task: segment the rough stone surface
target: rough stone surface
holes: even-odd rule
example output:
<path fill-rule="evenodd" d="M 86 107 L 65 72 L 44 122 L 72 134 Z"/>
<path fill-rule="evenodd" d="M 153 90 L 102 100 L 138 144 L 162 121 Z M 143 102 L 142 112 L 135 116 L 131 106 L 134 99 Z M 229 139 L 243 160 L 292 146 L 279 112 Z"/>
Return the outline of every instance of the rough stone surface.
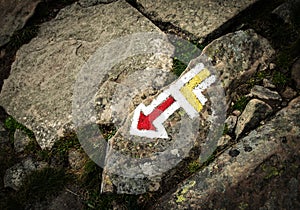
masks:
<path fill-rule="evenodd" d="M 0 98 L 0 104 L 6 109 L 8 113 L 16 118 L 16 120 L 23 124 L 34 132 L 37 141 L 42 148 L 50 148 L 58 137 L 65 135 L 73 129 L 71 122 L 71 109 L 73 86 L 76 80 L 76 76 L 84 63 L 98 48 L 106 44 L 111 40 L 121 36 L 136 32 L 140 32 L 159 31 L 157 27 L 139 13 L 127 3 L 123 0 L 109 4 L 102 4 L 90 7 L 83 8 L 76 3 L 61 10 L 55 19 L 41 25 L 38 36 L 28 44 L 21 47 L 16 56 L 16 61 L 13 63 L 10 76 L 4 83 Z"/>
<path fill-rule="evenodd" d="M 300 58 L 298 58 L 295 63 L 294 63 L 292 67 L 291 76 L 295 83 L 296 85 L 296 87 L 299 91 L 300 89 Z"/>
<path fill-rule="evenodd" d="M 233 133 L 235 127 L 237 122 L 237 116 L 233 115 L 231 115 L 226 119 L 225 123 L 227 127 L 229 133 Z"/>
<path fill-rule="evenodd" d="M 272 107 L 266 103 L 257 99 L 253 99 L 249 101 L 250 102 L 246 105 L 245 109 L 239 117 L 238 119 L 236 128 L 235 133 L 237 138 L 245 131 L 248 129 L 251 129 L 258 125 L 261 120 L 265 119 L 268 115 L 272 113 Z"/>
<path fill-rule="evenodd" d="M 4 178 L 4 187 L 10 187 L 16 190 L 20 189 L 19 188 L 22 184 L 22 182 L 26 176 L 32 172 L 43 168 L 47 166 L 47 163 L 43 162 L 36 162 L 31 159 L 32 158 L 29 158 L 22 160 L 22 162 L 17 164 L 10 168 L 6 170 L 6 172 Z"/>
<path fill-rule="evenodd" d="M 274 50 L 266 39 L 260 36 L 250 29 L 245 31 L 239 31 L 225 35 L 213 41 L 208 45 L 204 48 L 202 53 L 211 58 L 212 62 L 219 73 L 225 89 L 228 90 L 227 95 L 238 86 L 243 83 L 254 73 L 258 70 L 262 70 L 268 67 L 270 60 L 275 52 Z"/>
<path fill-rule="evenodd" d="M 29 143 L 30 141 L 30 139 L 27 134 L 23 131 L 19 129 L 17 129 L 14 135 L 14 147 L 17 153 L 18 152 L 22 152 Z"/>
<path fill-rule="evenodd" d="M 251 90 L 249 96 L 256 97 L 263 100 L 269 100 L 278 101 L 282 101 L 282 99 L 278 92 L 269 90 L 269 89 L 263 87 L 258 85 L 255 85 Z"/>
<path fill-rule="evenodd" d="M 137 105 L 142 101 L 142 98 L 148 97 L 156 94 L 158 90 L 169 84 L 177 78 L 171 71 L 172 67 L 172 59 L 155 56 L 144 56 L 137 56 L 133 59 L 127 59 L 114 67 L 112 71 L 117 71 L 117 69 L 127 69 L 127 72 L 123 71 L 118 77 L 118 79 L 115 79 L 116 75 L 111 75 L 111 79 L 107 80 L 99 89 L 99 90 L 95 96 L 96 109 L 98 117 L 97 120 L 97 124 L 104 124 L 115 123 L 115 127 L 119 127 L 120 121 L 126 119 L 128 115 L 134 108 Z M 164 64 L 166 66 L 157 66 L 160 64 Z"/>
<path fill-rule="evenodd" d="M 38 3 L 42 1 L 40 0 L 21 0 L 23 1 L 15 0 L 1 0 L 0 3 L 0 23 L 1 27 L 0 34 L 0 46 L 1 46 L 7 43 L 10 39 L 14 32 L 22 28 L 30 17 L 32 16 Z"/>
<path fill-rule="evenodd" d="M 249 6 L 258 0 L 226 1 L 213 0 L 205 1 L 200 1 L 194 0 L 188 1 L 174 0 L 176 1 L 162 0 L 156 0 L 152 1 L 144 0 L 138 0 L 137 2 L 141 4 L 147 13 L 152 14 L 150 15 L 154 18 L 165 22 L 169 22 L 176 26 L 185 30 L 195 35 L 200 38 L 205 38 L 209 34 L 220 27 L 224 23 Z"/>
<path fill-rule="evenodd" d="M 290 102 L 288 106 L 277 113 L 273 119 L 250 133 L 232 148 L 230 148 L 218 157 L 208 166 L 175 188 L 177 190 L 164 196 L 157 201 L 157 205 L 152 206 L 151 209 L 218 209 L 222 208 L 229 209 L 240 209 L 245 206 L 249 209 L 276 209 L 280 208 L 295 209 L 300 206 L 297 198 L 299 195 L 299 149 L 300 123 L 299 119 L 300 115 L 300 96 Z M 282 182 L 281 178 L 286 178 Z"/>

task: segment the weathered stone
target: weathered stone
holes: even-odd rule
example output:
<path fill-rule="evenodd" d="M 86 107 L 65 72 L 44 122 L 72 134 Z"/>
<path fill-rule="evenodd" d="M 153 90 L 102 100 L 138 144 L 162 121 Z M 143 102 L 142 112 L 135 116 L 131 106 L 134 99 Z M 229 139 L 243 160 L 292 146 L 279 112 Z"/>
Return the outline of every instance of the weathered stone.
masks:
<path fill-rule="evenodd" d="M 24 27 L 24 26 L 27 21 L 34 13 L 35 9 L 37 5 L 42 0 L 25 0 L 21 1 L 17 0 L 1 0 L 0 3 L 0 23 L 1 27 L 0 34 L 0 47 L 8 42 L 9 42 L 10 38 L 13 34 L 16 31 Z"/>
<path fill-rule="evenodd" d="M 225 123 L 227 127 L 227 131 L 230 133 L 233 133 L 235 127 L 237 122 L 237 116 L 233 115 L 231 115 L 226 119 Z"/>
<path fill-rule="evenodd" d="M 281 162 L 287 164 L 286 167 L 290 166 L 291 157 L 298 157 L 300 149 L 299 139 L 300 133 L 300 96 L 290 102 L 288 106 L 277 113 L 273 119 L 251 132 L 232 148 L 229 149 L 216 158 L 210 165 L 191 177 L 175 188 L 176 192 L 171 192 L 159 199 L 155 205 L 150 209 L 213 209 L 217 206 L 232 209 L 238 208 L 239 202 L 234 206 L 230 206 L 230 201 L 225 199 L 230 196 L 233 202 L 238 195 L 243 194 L 242 199 L 238 202 L 246 201 L 248 209 L 260 209 L 254 207 L 251 198 L 257 197 L 262 201 L 260 196 L 265 195 L 258 192 L 267 186 L 261 184 L 267 179 L 278 176 L 282 172 L 274 171 L 274 165 L 268 172 L 262 163 L 265 163 L 274 157 L 280 158 Z M 290 182 L 289 186 L 294 196 L 296 186 L 292 187 L 290 185 L 300 183 L 293 178 Z M 239 188 L 241 182 L 249 177 L 253 177 L 250 183 L 246 181 L 246 188 Z M 276 187 L 267 190 L 266 199 L 271 197 Z M 233 150 L 239 152 L 238 156 L 233 157 L 228 153 Z M 235 187 L 239 189 L 238 194 L 230 194 Z M 253 186 L 252 191 L 246 189 L 248 185 Z M 254 193 L 254 197 L 246 198 Z M 295 205 L 296 200 L 292 201 Z M 297 173 L 295 178 L 299 177 Z M 283 184 L 285 189 L 286 183 Z M 294 165 L 298 169 L 298 165 Z"/>
<path fill-rule="evenodd" d="M 217 121 L 225 115 L 224 107 L 225 103 L 222 93 L 216 86 L 210 88 L 205 95 L 211 102 L 205 105 L 200 114 L 199 119 L 190 119 L 184 110 L 176 110 L 163 124 L 168 134 L 169 139 L 140 137 L 136 135 L 130 135 L 129 131 L 131 126 L 134 109 L 131 109 L 124 124 L 109 141 L 109 146 L 106 157 L 101 186 L 102 192 L 112 192 L 136 194 L 154 191 L 158 191 L 161 187 L 162 177 L 169 173 L 175 173 L 182 168 L 176 167 L 179 162 L 186 157 L 190 157 L 190 152 L 193 148 L 200 155 L 203 162 L 211 155 L 213 149 L 217 147 L 217 140 L 216 135 L 221 136 L 223 129 L 224 118 L 221 124 L 212 122 Z M 133 104 L 133 108 L 142 103 L 146 105 L 150 104 L 161 92 L 169 88 L 168 81 L 168 77 L 163 74 L 160 76 L 156 76 L 151 79 L 149 87 L 155 87 L 155 84 L 160 84 L 160 88 L 153 88 L 158 90 L 152 94 L 148 94 L 146 90 L 141 91 L 145 98 L 138 96 L 137 102 Z M 182 76 L 197 64 L 201 62 L 209 69 L 212 69 L 206 58 L 200 56 L 191 62 L 185 71 Z M 166 81 L 162 83 L 156 83 L 157 78 Z M 135 76 L 125 82 L 134 81 Z M 146 70 L 139 75 L 148 74 Z M 220 114 L 212 116 L 212 112 Z M 156 74 L 161 74 L 158 69 Z M 136 80 L 137 86 L 139 86 L 139 82 Z M 150 75 L 144 78 L 153 77 Z M 143 80 L 146 84 L 149 81 Z M 200 148 L 205 152 L 200 152 Z M 210 126 L 217 126 L 213 128 Z"/>
<path fill-rule="evenodd" d="M 47 165 L 47 163 L 43 162 L 36 162 L 31 159 L 32 158 L 28 158 L 23 160 L 22 161 L 22 162 L 17 164 L 10 168 L 6 170 L 6 172 L 4 178 L 4 186 L 6 187 L 10 187 L 16 190 L 18 190 L 20 186 L 21 186 L 24 179 L 24 178 L 32 172 L 46 167 Z"/>
<path fill-rule="evenodd" d="M 300 57 L 299 60 L 298 58 L 294 64 L 293 64 L 291 72 L 291 77 L 295 83 L 296 85 L 296 87 L 299 91 L 300 89 Z"/>
<path fill-rule="evenodd" d="M 236 131 L 235 129 L 236 138 L 238 138 L 241 134 L 247 130 L 255 128 L 255 126 L 257 126 L 261 120 L 265 119 L 268 115 L 272 113 L 272 107 L 267 104 L 264 102 L 257 99 L 251 99 L 245 108 L 245 109 L 239 117 L 237 122 Z"/>
<path fill-rule="evenodd" d="M 136 32 L 140 32 L 159 31 L 159 29 L 132 7 L 124 1 L 119 1 L 109 4 L 102 4 L 90 7 L 83 8 L 76 3 L 65 8 L 60 11 L 55 19 L 41 25 L 38 36 L 28 44 L 21 47 L 16 56 L 16 61 L 13 63 L 10 76 L 4 83 L 0 98 L 0 102 L 10 115 L 14 116 L 19 122 L 23 124 L 34 132 L 37 141 L 42 148 L 50 148 L 57 139 L 62 136 L 73 131 L 74 128 L 71 122 L 73 85 L 75 84 L 77 74 L 87 59 L 100 47 L 106 44 L 113 39 Z"/>
<path fill-rule="evenodd" d="M 249 6 L 258 0 L 226 1 L 220 1 L 216 0 L 204 1 L 185 1 L 177 0 L 173 1 L 163 0 L 153 0 L 155 1 L 140 0 L 136 1 L 141 4 L 144 9 L 146 13 L 150 14 L 152 18 L 160 20 L 164 22 L 169 22 L 176 26 L 185 30 L 195 35 L 203 40 L 207 35 L 211 33 L 218 28 L 224 23 Z"/>
<path fill-rule="evenodd" d="M 263 87 L 258 85 L 255 85 L 251 90 L 249 96 L 254 97 L 256 97 L 263 100 L 269 100 L 278 101 L 282 101 L 282 99 L 278 92 L 269 90 L 269 89 Z"/>
<path fill-rule="evenodd" d="M 240 85 L 247 81 L 257 70 L 262 70 L 268 67 L 271 58 L 275 52 L 267 40 L 257 34 L 252 30 L 247 30 L 245 31 L 239 31 L 225 35 L 213 41 L 208 45 L 204 48 L 202 53 L 211 58 L 213 64 L 220 74 L 220 77 L 223 83 L 225 90 L 228 90 L 226 95 L 229 96 L 230 92 Z"/>
<path fill-rule="evenodd" d="M 14 147 L 17 153 L 18 152 L 22 152 L 28 144 L 29 144 L 30 140 L 29 136 L 23 131 L 19 129 L 17 129 L 14 135 Z"/>

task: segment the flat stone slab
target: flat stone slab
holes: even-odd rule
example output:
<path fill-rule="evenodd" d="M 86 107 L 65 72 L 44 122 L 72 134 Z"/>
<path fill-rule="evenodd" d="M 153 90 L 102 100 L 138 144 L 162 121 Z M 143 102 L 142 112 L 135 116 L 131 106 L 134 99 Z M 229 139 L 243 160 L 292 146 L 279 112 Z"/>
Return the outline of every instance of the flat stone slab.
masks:
<path fill-rule="evenodd" d="M 152 15 L 156 19 L 160 20 L 164 22 L 169 22 L 176 26 L 181 28 L 193 34 L 199 38 L 204 38 L 240 12 L 245 9 L 249 6 L 258 1 L 259 0 L 242 0 L 240 1 L 236 0 L 226 1 L 214 0 L 202 1 L 196 0 L 186 1 L 176 0 L 172 1 L 166 0 L 156 0 L 152 1 L 144 0 L 137 0 L 144 8 L 146 12 Z"/>
<path fill-rule="evenodd" d="M 56 18 L 41 25 L 38 36 L 29 43 L 21 47 L 16 56 L 16 59 L 11 68 L 11 74 L 7 80 L 5 80 L 0 97 L 0 103 L 7 111 L 11 115 L 18 121 L 26 126 L 34 132 L 37 141 L 42 148 L 50 148 L 58 138 L 72 132 L 72 103 L 73 87 L 75 83 L 77 75 L 83 65 L 98 48 L 106 44 L 111 40 L 126 35 L 137 32 L 142 32 L 159 31 L 159 29 L 132 7 L 124 1 L 120 1 L 109 4 L 104 4 L 88 7 L 82 7 L 77 2 L 65 8 L 60 11 Z"/>
<path fill-rule="evenodd" d="M 10 39 L 14 32 L 24 27 L 24 26 L 27 21 L 34 13 L 35 9 L 37 5 L 42 0 L 21 0 L 23 1 L 15 0 L 0 0 L 0 23 L 1 27 L 0 34 L 0 46 L 1 46 L 7 43 Z"/>
<path fill-rule="evenodd" d="M 231 209 L 235 209 L 244 202 L 244 205 L 247 205 L 249 209 L 257 209 L 264 206 L 254 206 L 258 203 L 253 203 L 251 199 L 257 200 L 254 194 L 258 193 L 256 189 L 262 190 L 262 182 L 278 176 L 280 181 L 280 174 L 284 172 L 285 166 L 280 166 L 278 160 L 288 168 L 295 170 L 300 166 L 296 164 L 292 167 L 290 167 L 293 157 L 299 156 L 300 116 L 300 96 L 290 102 L 288 106 L 277 113 L 271 121 L 251 132 L 238 143 L 224 152 L 209 165 L 185 181 L 176 188 L 176 192 L 170 193 L 161 198 L 152 209 L 218 209 L 225 207 Z M 296 173 L 296 178 L 289 177 L 291 183 L 286 188 L 291 188 L 289 200 L 294 196 L 299 196 L 299 192 L 292 190 L 299 186 L 299 181 Z M 253 176 L 252 183 L 248 183 L 249 186 L 254 186 L 254 190 L 247 195 L 247 187 L 239 189 L 240 183 L 249 178 Z M 267 203 L 275 199 L 272 195 L 264 195 L 257 195 L 266 197 L 270 201 L 259 199 L 259 202 L 266 202 L 265 205 L 270 205 Z M 239 196 L 241 196 L 234 205 L 229 205 Z M 268 164 L 273 158 L 278 163 Z M 236 189 L 241 190 L 233 194 L 232 189 Z M 226 196 L 231 196 L 232 200 L 226 200 Z M 284 205 L 291 204 L 296 200 L 285 203 Z M 272 193 L 276 187 L 271 188 Z M 293 183 L 297 185 L 289 187 Z M 278 169 L 275 167 L 280 167 L 284 169 Z M 290 189 L 284 189 L 285 192 Z M 289 176 L 294 172 L 290 172 Z M 294 169 L 290 168 L 297 167 Z"/>

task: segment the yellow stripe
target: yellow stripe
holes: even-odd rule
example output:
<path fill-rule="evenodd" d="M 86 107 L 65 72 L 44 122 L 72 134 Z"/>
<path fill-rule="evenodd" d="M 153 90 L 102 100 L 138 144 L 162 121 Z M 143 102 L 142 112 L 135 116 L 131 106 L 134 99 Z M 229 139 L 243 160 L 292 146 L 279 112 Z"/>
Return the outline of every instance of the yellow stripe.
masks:
<path fill-rule="evenodd" d="M 210 76 L 210 73 L 208 69 L 204 69 L 193 78 L 185 85 L 180 89 L 181 92 L 185 97 L 190 104 L 194 107 L 197 112 L 199 112 L 202 110 L 203 106 L 200 102 L 197 97 L 192 91 L 194 88 L 209 76 Z"/>

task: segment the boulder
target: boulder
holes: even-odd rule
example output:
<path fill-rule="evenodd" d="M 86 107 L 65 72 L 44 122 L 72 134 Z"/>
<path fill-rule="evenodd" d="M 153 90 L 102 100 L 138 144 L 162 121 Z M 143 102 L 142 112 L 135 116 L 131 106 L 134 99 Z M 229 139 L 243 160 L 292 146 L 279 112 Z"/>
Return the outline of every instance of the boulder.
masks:
<path fill-rule="evenodd" d="M 41 25 L 38 35 L 27 44 L 22 46 L 17 53 L 15 62 L 12 64 L 11 73 L 8 79 L 4 81 L 3 88 L 0 97 L 0 103 L 7 111 L 11 115 L 19 122 L 23 124 L 34 132 L 37 142 L 43 149 L 47 148 L 51 148 L 55 141 L 59 138 L 74 132 L 74 127 L 72 123 L 72 102 L 73 90 L 77 74 L 88 59 L 97 49 L 103 46 L 113 39 L 137 32 L 147 32 L 154 31 L 159 32 L 159 29 L 132 7 L 124 1 L 120 1 L 109 4 L 101 4 L 94 6 L 83 8 L 77 2 L 71 5 L 66 7 L 59 12 L 56 18 Z M 124 69 L 118 69 L 114 76 L 116 77 Z"/>
<path fill-rule="evenodd" d="M 257 85 L 255 85 L 251 90 L 249 96 L 254 97 L 256 97 L 263 100 L 274 101 L 279 102 L 283 100 L 277 91 L 271 91 L 270 89 Z"/>
<path fill-rule="evenodd" d="M 19 163 L 6 170 L 6 172 L 4 178 L 4 187 L 10 187 L 14 189 L 14 190 L 18 190 L 21 186 L 24 180 L 24 178 L 32 172 L 46 167 L 47 165 L 47 163 L 43 162 L 37 162 L 31 159 L 31 158 L 28 158 L 24 159 Z"/>
<path fill-rule="evenodd" d="M 126 120 L 113 137 L 109 141 L 109 145 L 105 159 L 105 165 L 102 178 L 102 192 L 111 192 L 135 194 L 158 191 L 162 189 L 163 177 L 171 173 L 175 173 L 183 169 L 178 166 L 184 158 L 192 158 L 192 151 L 195 151 L 193 158 L 201 156 L 201 163 L 207 160 L 217 146 L 217 142 L 223 131 L 223 123 L 225 119 L 225 113 L 224 109 L 225 105 L 223 90 L 218 82 L 210 87 L 203 93 L 209 102 L 204 105 L 198 117 L 191 119 L 185 110 L 181 108 L 175 111 L 163 122 L 163 126 L 166 130 L 168 138 L 163 138 L 134 135 L 130 135 L 131 126 L 135 107 L 142 103 L 146 106 L 150 104 L 174 83 L 168 85 L 167 78 L 163 73 L 161 76 L 152 78 L 149 84 L 149 90 L 142 90 L 140 95 L 145 97 L 138 97 L 131 110 L 127 115 Z M 205 67 L 213 71 L 210 64 L 205 57 L 201 56 L 190 62 L 187 68 L 178 79 L 186 78 L 185 74 L 191 71 L 200 63 L 203 63 Z M 149 94 L 148 91 L 155 86 L 157 91 Z M 124 87 L 129 86 L 125 84 L 131 80 L 128 79 L 124 81 Z M 158 79 L 166 82 L 160 83 L 155 81 Z M 147 74 L 146 70 L 139 75 Z M 148 83 L 147 79 L 144 83 Z M 157 71 L 158 75 L 161 72 Z"/>
<path fill-rule="evenodd" d="M 269 115 L 271 114 L 273 110 L 271 106 L 264 102 L 260 100 L 256 99 L 253 99 L 249 101 L 244 110 L 238 119 L 237 124 L 235 131 L 236 138 L 238 138 L 241 134 L 247 130 L 252 129 L 259 125 L 260 121 L 264 119 Z"/>

